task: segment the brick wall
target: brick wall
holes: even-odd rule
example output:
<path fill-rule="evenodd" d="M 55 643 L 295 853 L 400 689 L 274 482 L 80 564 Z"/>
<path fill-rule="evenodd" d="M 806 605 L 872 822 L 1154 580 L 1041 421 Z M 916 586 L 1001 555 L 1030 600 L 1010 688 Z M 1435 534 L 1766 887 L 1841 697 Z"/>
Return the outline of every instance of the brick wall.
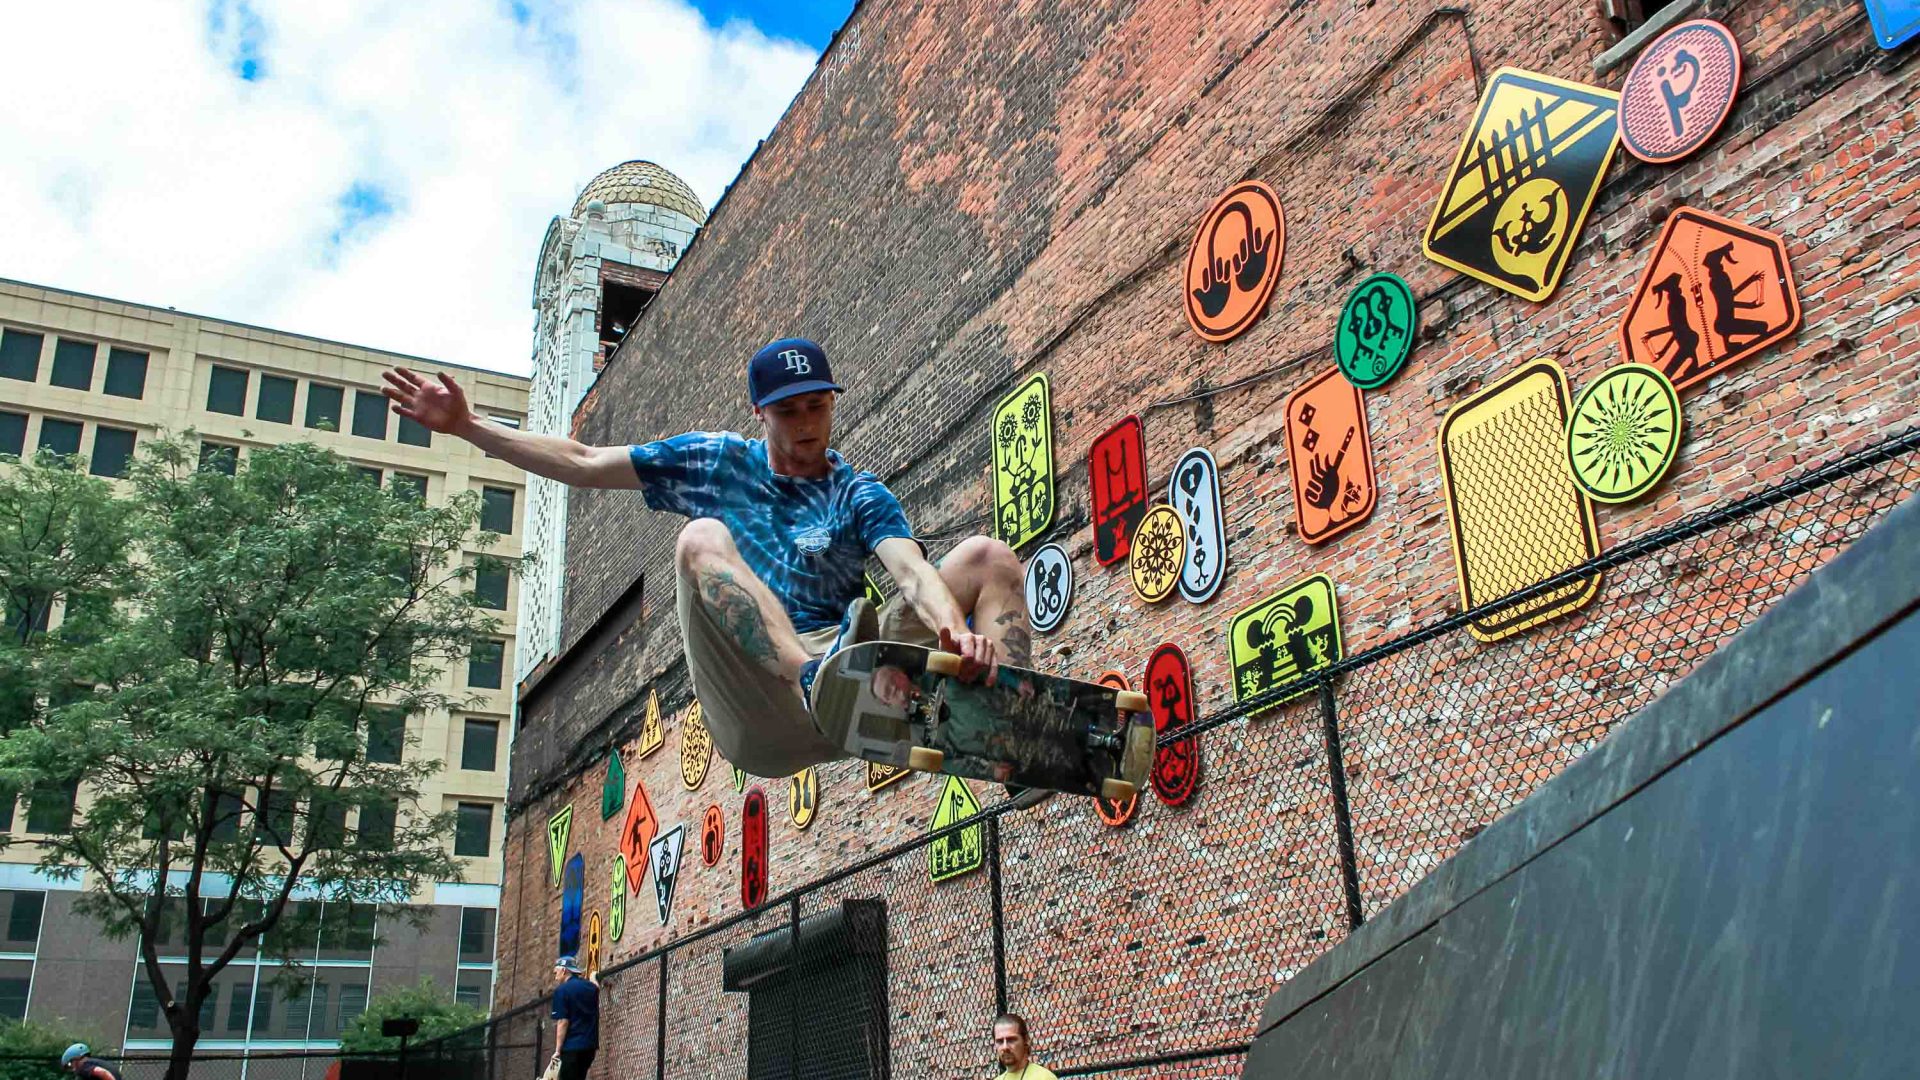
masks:
<path fill-rule="evenodd" d="M 1643 502 L 1597 510 L 1607 548 L 1911 425 L 1920 393 L 1914 256 L 1920 167 L 1904 145 L 1917 85 L 1911 64 L 1876 49 L 1857 0 L 1718 3 L 1702 8 L 1731 25 L 1747 57 L 1742 99 L 1706 151 L 1674 167 L 1616 158 L 1557 294 L 1535 305 L 1456 275 L 1420 255 L 1419 239 L 1477 100 L 1476 77 L 1508 64 L 1616 89 L 1626 70 L 1592 71 L 1612 34 L 1582 6 L 1500 3 L 1457 14 L 1390 2 L 862 5 L 583 405 L 576 427 L 586 442 L 636 442 L 694 428 L 752 429 L 741 380 L 744 358 L 765 339 L 801 333 L 824 343 L 845 386 L 836 445 L 888 479 L 937 551 L 986 525 L 987 416 L 996 398 L 1034 370 L 1052 376 L 1060 506 L 1053 534 L 1075 558 L 1074 610 L 1043 648 L 1066 672 L 1139 671 L 1158 641 L 1180 641 L 1193 659 L 1203 713 L 1231 703 L 1223 627 L 1232 613 L 1313 571 L 1336 580 L 1349 654 L 1459 608 L 1434 438 L 1448 407 L 1526 359 L 1556 356 L 1577 389 L 1616 361 L 1615 329 L 1661 225 L 1675 206 L 1693 205 L 1786 235 L 1806 319 L 1797 337 L 1685 394 L 1687 436 L 1669 479 Z M 1181 1023 L 1242 1037 L 1264 990 L 1312 959 L 1343 932 L 1315 723 L 1291 714 L 1209 737 L 1206 784 L 1188 809 L 1146 805 L 1130 831 L 1105 831 L 1085 803 L 1060 799 L 1008 826 L 1013 1003 L 1050 1021 L 1055 1044 L 1094 1061 L 1143 1023 L 1129 1014 L 1206 993 L 1219 1007 Z M 671 617 L 671 549 L 679 521 L 648 512 L 632 493 L 577 493 L 571 508 L 565 639 L 575 645 L 637 577 L 645 579 L 644 613 L 529 695 L 515 761 L 498 1005 L 527 1001 L 544 988 L 559 906 L 547 876 L 544 821 L 562 804 L 575 805 L 574 847 L 588 855 L 588 910 L 604 910 L 614 822 L 596 813 L 606 748 L 618 744 L 664 820 L 697 830 L 707 803 L 725 809 L 730 850 L 719 868 L 689 864 L 668 929 L 654 917 L 651 886 L 630 899 L 623 958 L 738 910 L 739 797 L 719 760 L 699 792 L 681 789 L 676 716 L 660 754 L 639 762 L 629 752 L 648 687 L 677 714 L 689 695 Z M 1399 272 L 1422 298 L 1423 339 L 1405 373 L 1367 399 L 1381 499 L 1369 523 L 1318 549 L 1295 536 L 1280 402 L 1330 359 L 1335 318 L 1347 290 L 1376 268 Z M 1097 568 L 1090 555 L 1085 457 L 1089 442 L 1128 411 L 1144 415 L 1152 487 L 1188 446 L 1208 446 L 1221 464 L 1231 570 L 1213 602 L 1142 608 L 1121 567 Z M 1265 318 L 1228 345 L 1207 345 L 1185 326 L 1179 280 L 1191 230 L 1219 191 L 1247 176 L 1273 185 L 1287 211 L 1285 268 Z M 768 781 L 775 894 L 925 828 L 939 778 L 913 778 L 868 798 L 854 763 L 822 769 L 823 811 L 804 834 L 785 820 L 785 780 Z M 977 885 L 941 892 L 873 871 L 860 879 L 927 917 L 903 937 L 926 995 L 979 995 Z M 1363 861 L 1397 870 L 1369 883 L 1369 911 L 1403 889 L 1435 843 L 1389 811 L 1361 821 Z M 1189 918 L 1191 951 L 1127 980 L 1129 926 L 1166 929 Z M 973 1006 L 929 1068 L 973 1069 L 983 1019 Z M 1243 851 L 1240 880 L 1183 880 L 1183 859 L 1228 860 Z M 1517 769 L 1497 787 L 1517 799 L 1547 775 Z M 1348 752 L 1350 775 L 1380 768 L 1364 742 Z M 1089 950 L 1086 921 L 1100 921 L 1103 950 Z M 1532 635 L 1571 634 L 1573 619 Z"/>

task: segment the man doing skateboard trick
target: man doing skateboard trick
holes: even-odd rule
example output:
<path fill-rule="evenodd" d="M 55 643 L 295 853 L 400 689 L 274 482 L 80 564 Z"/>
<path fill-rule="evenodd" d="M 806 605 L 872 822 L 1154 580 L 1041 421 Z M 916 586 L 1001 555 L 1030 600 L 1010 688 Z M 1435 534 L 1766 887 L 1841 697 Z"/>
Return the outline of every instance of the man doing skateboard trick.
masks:
<path fill-rule="evenodd" d="M 824 730 L 808 707 L 808 689 L 823 657 L 849 644 L 878 639 L 933 646 L 961 657 L 961 679 L 992 679 L 1000 662 L 1024 667 L 1030 660 L 1022 565 L 1008 545 L 981 535 L 963 540 L 935 566 L 928 561 L 897 500 L 876 475 L 853 468 L 829 445 L 837 393 L 824 349 L 809 340 L 774 340 L 754 354 L 747 366 L 748 396 L 762 439 L 729 432 L 691 432 L 635 446 L 589 446 L 567 437 L 529 433 L 489 422 L 473 412 L 458 384 L 445 373 L 432 380 L 400 367 L 383 374 L 393 410 L 437 432 L 458 437 L 515 466 L 573 487 L 639 489 L 650 507 L 688 517 L 675 545 L 677 614 L 691 679 L 716 746 L 735 766 L 761 777 L 789 776 L 809 765 L 845 757 L 844 730 Z M 878 616 L 864 597 L 864 564 L 875 554 L 899 586 L 899 596 Z"/>

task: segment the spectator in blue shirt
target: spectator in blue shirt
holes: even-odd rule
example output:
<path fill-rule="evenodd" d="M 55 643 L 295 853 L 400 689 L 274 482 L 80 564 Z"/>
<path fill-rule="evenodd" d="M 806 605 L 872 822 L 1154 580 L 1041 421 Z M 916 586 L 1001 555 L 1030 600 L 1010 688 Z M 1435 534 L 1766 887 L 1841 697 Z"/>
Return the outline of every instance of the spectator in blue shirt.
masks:
<path fill-rule="evenodd" d="M 968 537 L 935 566 L 928 561 L 895 496 L 875 474 L 856 470 L 829 446 L 837 393 L 824 350 L 805 339 L 781 339 L 761 348 L 748 363 L 747 394 L 764 439 L 725 432 L 693 432 L 635 446 L 587 446 L 572 439 L 511 429 L 476 416 L 451 376 L 426 379 L 400 367 L 384 374 L 395 411 L 437 432 L 451 434 L 530 472 L 573 486 L 640 489 L 650 507 L 692 518 L 679 534 L 676 558 L 677 610 L 689 672 L 715 744 L 736 767 L 763 777 L 789 776 L 806 766 L 847 756 L 843 730 L 823 730 L 807 707 L 807 691 L 822 658 L 839 647 L 876 638 L 938 646 L 962 657 L 962 678 L 990 677 L 1000 661 L 1023 667 L 1032 661 L 1020 560 L 1005 543 L 982 536 Z M 899 586 L 899 597 L 877 615 L 862 594 L 867 555 L 876 555 Z"/>
<path fill-rule="evenodd" d="M 552 995 L 551 1017 L 556 1021 L 555 1035 L 556 1057 L 560 1062 L 559 1080 L 584 1080 L 597 1053 L 598 1041 L 598 986 L 583 975 L 577 959 L 571 955 L 557 959 L 554 970 L 556 985 Z"/>

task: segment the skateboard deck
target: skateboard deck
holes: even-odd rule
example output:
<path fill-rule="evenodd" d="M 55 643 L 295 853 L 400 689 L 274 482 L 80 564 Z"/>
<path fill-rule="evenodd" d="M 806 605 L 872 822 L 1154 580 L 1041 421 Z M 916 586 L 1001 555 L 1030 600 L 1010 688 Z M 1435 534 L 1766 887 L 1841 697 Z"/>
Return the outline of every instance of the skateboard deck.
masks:
<path fill-rule="evenodd" d="M 1144 788 L 1151 768 L 1155 732 L 1145 696 L 1086 681 L 1002 665 L 991 683 L 963 681 L 956 676 L 959 657 L 920 646 L 893 642 L 867 642 L 844 649 L 825 659 L 813 683 L 813 709 L 823 730 L 845 729 L 844 748 L 853 756 L 890 765 L 1073 794 L 1122 798 Z"/>

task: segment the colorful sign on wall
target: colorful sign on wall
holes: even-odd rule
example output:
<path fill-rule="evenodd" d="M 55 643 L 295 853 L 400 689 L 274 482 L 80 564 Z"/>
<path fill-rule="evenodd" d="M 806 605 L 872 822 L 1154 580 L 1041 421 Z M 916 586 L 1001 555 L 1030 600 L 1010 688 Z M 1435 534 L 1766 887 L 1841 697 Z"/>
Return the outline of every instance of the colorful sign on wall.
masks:
<path fill-rule="evenodd" d="M 648 853 L 655 884 L 657 908 L 661 925 L 668 925 L 684 852 L 685 825 L 677 825 L 658 837 L 650 844 Z"/>
<path fill-rule="evenodd" d="M 637 894 L 648 869 L 647 853 L 651 843 L 658 834 L 660 823 L 652 807 L 643 780 L 635 780 L 628 808 L 628 813 L 616 848 L 626 860 L 629 889 Z"/>
<path fill-rule="evenodd" d="M 625 773 L 618 750 L 609 753 L 602 791 L 601 810 L 603 821 L 609 819 L 619 812 L 624 805 L 625 797 Z"/>
<path fill-rule="evenodd" d="M 576 853 L 565 862 L 562 874 L 562 893 L 559 936 L 557 956 L 578 956 L 581 948 L 584 899 L 585 873 L 583 855 Z"/>
<path fill-rule="evenodd" d="M 995 535 L 1015 549 L 1044 532 L 1053 519 L 1055 503 L 1049 385 L 1047 375 L 1038 372 L 997 404 L 992 421 L 994 519 Z"/>
<path fill-rule="evenodd" d="M 585 938 L 585 954 L 582 963 L 590 977 L 597 976 L 601 966 L 603 928 L 600 913 L 596 911 L 589 916 Z"/>
<path fill-rule="evenodd" d="M 563 807 L 549 818 L 548 829 L 551 879 L 554 886 L 561 885 L 561 876 L 564 859 L 569 843 L 573 811 L 572 805 Z"/>
<path fill-rule="evenodd" d="M 1036 632 L 1049 633 L 1058 628 L 1064 618 L 1071 600 L 1073 588 L 1072 565 L 1065 551 L 1059 544 L 1049 543 L 1039 548 L 1029 560 L 1025 574 L 1025 600 L 1028 619 Z"/>
<path fill-rule="evenodd" d="M 709 804 L 703 814 L 701 845 L 702 864 L 710 867 L 718 864 L 723 856 L 725 839 L 724 814 L 718 804 Z"/>
<path fill-rule="evenodd" d="M 1210 452 L 1202 448 L 1193 448 L 1186 452 L 1176 464 L 1169 480 L 1168 500 L 1178 514 L 1185 533 L 1185 544 L 1176 585 L 1182 597 L 1192 603 L 1204 603 L 1214 596 L 1223 581 L 1227 555 L 1220 479 L 1217 464 Z"/>
<path fill-rule="evenodd" d="M 744 792 L 746 788 L 747 774 L 741 769 L 737 767 L 732 767 L 731 771 L 732 775 L 732 784 L 736 792 Z"/>
<path fill-rule="evenodd" d="M 1185 728 L 1195 720 L 1195 706 L 1190 664 L 1183 650 L 1176 644 L 1170 642 L 1159 645 L 1150 656 L 1143 679 L 1143 686 L 1148 696 L 1157 738 Z M 1156 747 L 1150 780 L 1158 797 L 1169 806 L 1180 806 L 1189 801 L 1197 789 L 1201 770 L 1200 746 L 1196 735 Z"/>
<path fill-rule="evenodd" d="M 638 742 L 637 754 L 642 759 L 660 749 L 664 742 L 664 726 L 657 691 L 653 689 L 649 689 L 642 726 Z"/>
<path fill-rule="evenodd" d="M 608 910 L 608 927 L 609 939 L 614 942 L 621 940 L 624 930 L 627 894 L 627 865 L 624 855 L 614 855 L 610 868 L 610 896 Z"/>
<path fill-rule="evenodd" d="M 1883 50 L 1894 50 L 1920 34 L 1920 0 L 1866 0 L 1866 5 L 1876 40 Z"/>
<path fill-rule="evenodd" d="M 1242 702 L 1289 683 L 1345 656 L 1334 583 L 1326 574 L 1314 574 L 1237 613 L 1229 626 L 1229 660 L 1233 672 L 1235 699 Z M 1298 693 L 1281 700 L 1294 700 Z"/>
<path fill-rule="evenodd" d="M 809 766 L 789 778 L 789 805 L 790 819 L 795 828 L 803 832 L 814 822 L 819 807 L 820 785 L 817 768 Z"/>
<path fill-rule="evenodd" d="M 1668 218 L 1620 327 L 1620 342 L 1625 360 L 1659 368 L 1682 392 L 1791 335 L 1800 325 L 1802 313 L 1782 237 L 1692 208 L 1681 208 Z"/>
<path fill-rule="evenodd" d="M 1138 809 L 1140 796 L 1137 792 L 1125 799 L 1113 800 L 1098 796 L 1094 798 L 1096 813 L 1103 823 L 1111 827 L 1123 827 L 1133 819 Z M 1102 685 L 1124 690 L 1130 689 L 1130 684 L 1124 673 L 1110 670 L 1102 673 L 1097 682 Z"/>
<path fill-rule="evenodd" d="M 1291 479 L 1299 534 L 1307 544 L 1320 544 L 1364 523 L 1377 504 L 1378 493 L 1363 393 L 1334 367 L 1315 376 L 1289 396 L 1284 406 Z"/>
<path fill-rule="evenodd" d="M 1556 289 L 1616 148 L 1618 95 L 1608 90 L 1512 68 L 1502 68 L 1490 79 L 1452 167 L 1423 238 L 1423 250 L 1432 260 L 1529 300 L 1544 300 Z"/>
<path fill-rule="evenodd" d="M 681 726 L 682 734 L 680 753 L 680 765 L 683 784 L 687 790 L 698 790 L 706 777 L 710 764 L 712 749 L 712 739 L 705 723 L 701 704 L 696 698 L 688 707 Z"/>
<path fill-rule="evenodd" d="M 929 870 L 931 881 L 937 884 L 980 869 L 984 864 L 984 827 L 976 824 L 935 840 L 928 845 Z M 966 782 L 962 778 L 948 774 L 929 826 L 930 831 L 940 830 L 979 812 L 980 807 Z"/>
<path fill-rule="evenodd" d="M 1347 297 L 1336 328 L 1335 351 L 1337 367 L 1350 383 L 1364 390 L 1383 386 L 1400 372 L 1412 351 L 1417 331 L 1417 302 L 1409 285 L 1396 274 L 1381 272 L 1364 279 Z"/>
<path fill-rule="evenodd" d="M 1110 565 L 1128 556 L 1133 535 L 1147 510 L 1148 502 L 1143 427 L 1139 415 L 1128 415 L 1096 439 L 1089 450 L 1088 471 L 1091 493 L 1092 534 L 1095 560 L 1101 565 Z"/>
<path fill-rule="evenodd" d="M 1642 51 L 1622 85 L 1619 104 L 1621 142 L 1632 155 L 1650 163 L 1672 163 L 1688 157 L 1704 146 L 1727 118 L 1737 95 L 1743 63 L 1738 43 L 1727 26 L 1710 19 L 1696 19 L 1670 28 Z"/>
<path fill-rule="evenodd" d="M 742 813 L 742 848 L 741 901 L 744 909 L 750 909 L 766 903 L 769 873 L 768 838 L 769 828 L 765 796 L 760 787 L 754 786 L 747 791 Z"/>
<path fill-rule="evenodd" d="M 1594 500 L 1612 504 L 1631 502 L 1650 491 L 1673 464 L 1680 444 L 1682 417 L 1677 390 L 1660 370 L 1641 364 L 1623 364 L 1605 371 L 1585 388 L 1574 405 L 1567 437 L 1568 459 L 1576 484 Z"/>
<path fill-rule="evenodd" d="M 1190 327 L 1203 339 L 1217 343 L 1231 340 L 1249 328 L 1265 310 L 1280 273 L 1286 245 L 1286 231 L 1280 201 L 1271 187 L 1261 181 L 1247 180 L 1234 186 L 1216 200 L 1197 228 L 1189 250 L 1183 277 L 1185 308 Z"/>
<path fill-rule="evenodd" d="M 870 793 L 876 792 L 907 777 L 913 771 L 906 768 L 877 762 L 867 761 L 865 765 L 865 788 Z"/>
<path fill-rule="evenodd" d="M 1152 507 L 1142 520 L 1133 540 L 1129 560 L 1130 577 L 1136 594 L 1146 603 L 1157 603 L 1170 597 L 1178 586 L 1186 554 L 1185 526 L 1178 512 L 1173 507 L 1162 504 Z"/>
<path fill-rule="evenodd" d="M 1440 457 L 1462 602 L 1467 610 L 1496 600 L 1568 570 L 1596 556 L 1600 550 L 1591 504 L 1574 482 L 1566 460 L 1565 434 L 1570 410 L 1565 372 L 1552 359 L 1544 357 L 1525 364 L 1452 408 L 1440 427 Z M 1597 594 L 1601 576 L 1596 574 L 1469 623 L 1470 632 L 1484 641 L 1497 641 L 1582 607 Z"/>

